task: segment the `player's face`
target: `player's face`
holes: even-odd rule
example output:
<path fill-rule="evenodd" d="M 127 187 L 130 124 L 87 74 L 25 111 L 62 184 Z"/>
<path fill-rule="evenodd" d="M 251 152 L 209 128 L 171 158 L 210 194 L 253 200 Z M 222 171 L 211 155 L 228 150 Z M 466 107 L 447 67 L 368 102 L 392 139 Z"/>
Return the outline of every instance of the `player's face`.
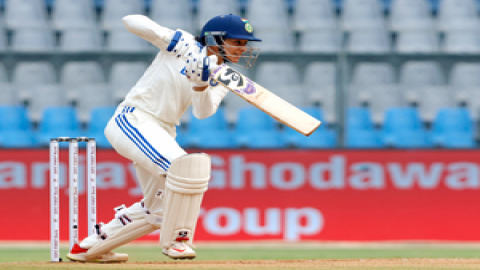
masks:
<path fill-rule="evenodd" d="M 240 59 L 243 53 L 248 50 L 247 45 L 248 41 L 246 40 L 234 39 L 227 39 L 224 41 L 224 45 L 223 47 L 225 51 L 225 53 L 228 59 L 232 62 L 237 63 Z"/>

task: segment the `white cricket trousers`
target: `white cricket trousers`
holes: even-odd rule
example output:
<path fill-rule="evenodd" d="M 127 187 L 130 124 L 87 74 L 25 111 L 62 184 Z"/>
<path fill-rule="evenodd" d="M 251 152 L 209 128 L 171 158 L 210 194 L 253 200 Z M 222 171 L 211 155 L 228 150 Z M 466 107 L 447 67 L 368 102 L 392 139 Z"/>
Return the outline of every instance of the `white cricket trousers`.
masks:
<path fill-rule="evenodd" d="M 133 162 L 139 183 L 142 190 L 144 206 L 143 208 L 140 201 L 127 208 L 125 213 L 132 221 L 144 219 L 146 207 L 153 214 L 157 214 L 162 215 L 163 209 L 163 197 L 157 196 L 164 190 L 165 184 L 165 174 L 173 160 L 186 154 L 186 152 L 178 145 L 173 136 L 168 133 L 162 126 L 162 124 L 157 118 L 137 108 L 131 107 L 119 107 L 105 129 L 105 135 L 114 148 L 119 154 Z M 113 235 L 125 225 L 119 219 L 114 217 L 109 223 L 100 227 L 107 237 Z M 100 240 L 97 234 L 92 234 L 83 240 L 79 245 L 83 248 L 89 249 Z"/>

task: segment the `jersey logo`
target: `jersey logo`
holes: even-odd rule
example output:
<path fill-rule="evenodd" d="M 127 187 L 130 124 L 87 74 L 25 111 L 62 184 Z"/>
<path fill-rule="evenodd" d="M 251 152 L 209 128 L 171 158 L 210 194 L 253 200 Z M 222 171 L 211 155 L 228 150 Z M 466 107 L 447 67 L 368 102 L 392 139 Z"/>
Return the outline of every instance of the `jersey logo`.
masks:
<path fill-rule="evenodd" d="M 179 72 L 183 75 L 186 75 L 186 67 L 185 67 Z"/>

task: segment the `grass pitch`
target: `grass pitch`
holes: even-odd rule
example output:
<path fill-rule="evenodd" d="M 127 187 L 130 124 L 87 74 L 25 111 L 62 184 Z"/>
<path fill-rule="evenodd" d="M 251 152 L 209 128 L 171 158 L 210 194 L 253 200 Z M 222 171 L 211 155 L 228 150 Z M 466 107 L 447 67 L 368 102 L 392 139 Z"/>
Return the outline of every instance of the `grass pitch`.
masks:
<path fill-rule="evenodd" d="M 397 244 L 370 244 L 366 245 L 346 244 L 317 244 L 295 245 L 283 244 L 249 245 L 245 244 L 233 245 L 198 245 L 197 252 L 197 259 L 190 261 L 173 261 L 161 254 L 161 248 L 157 245 L 144 245 L 130 244 L 115 251 L 129 254 L 129 262 L 121 264 L 108 264 L 76 263 L 65 261 L 61 263 L 48 263 L 50 257 L 48 244 L 33 245 L 17 244 L 0 244 L 0 269 L 149 269 L 256 269 L 260 270 L 267 269 L 354 269 L 358 270 L 373 269 L 480 269 L 480 245 L 459 245 L 411 244 L 407 245 Z M 61 252 L 63 259 L 68 251 L 65 247 Z"/>

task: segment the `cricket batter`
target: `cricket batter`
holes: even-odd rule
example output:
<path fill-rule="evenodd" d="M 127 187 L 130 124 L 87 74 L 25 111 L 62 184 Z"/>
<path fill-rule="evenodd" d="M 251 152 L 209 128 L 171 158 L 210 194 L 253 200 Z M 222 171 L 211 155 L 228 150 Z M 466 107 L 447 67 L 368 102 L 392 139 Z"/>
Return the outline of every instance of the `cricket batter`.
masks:
<path fill-rule="evenodd" d="M 262 41 L 253 36 L 253 29 L 249 22 L 241 17 L 229 14 L 212 18 L 204 25 L 200 36 L 195 38 L 182 30 L 176 30 L 169 45 L 160 39 L 159 25 L 142 15 L 130 15 L 123 18 L 124 25 L 130 31 L 157 46 L 160 50 L 153 62 L 127 95 L 107 125 L 105 132 L 107 138 L 117 152 L 133 162 L 143 194 L 143 199 L 129 207 L 122 206 L 115 208 L 115 217 L 108 224 L 96 224 L 96 234 L 90 235 L 74 246 L 67 256 L 72 261 L 120 262 L 128 260 L 128 254 L 113 253 L 111 250 L 161 228 L 160 241 L 165 255 L 174 259 L 192 259 L 196 256 L 192 243 L 200 207 L 204 193 L 207 189 L 211 168 L 210 157 L 204 153 L 187 154 L 175 141 L 176 127 L 189 106 L 193 106 L 193 115 L 201 120 L 214 114 L 228 90 L 209 79 L 210 70 L 214 63 L 219 64 L 230 62 L 238 65 L 245 60 L 245 67 L 250 67 L 258 56 L 259 50 L 250 46 L 248 41 Z"/>

